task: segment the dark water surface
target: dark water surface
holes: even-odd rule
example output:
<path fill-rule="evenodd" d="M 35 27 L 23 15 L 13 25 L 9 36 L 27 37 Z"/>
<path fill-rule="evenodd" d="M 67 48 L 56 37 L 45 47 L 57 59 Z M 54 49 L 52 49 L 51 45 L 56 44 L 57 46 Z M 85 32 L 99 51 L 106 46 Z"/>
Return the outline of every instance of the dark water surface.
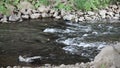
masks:
<path fill-rule="evenodd" d="M 47 63 L 54 64 L 56 65 L 64 63 L 65 64 L 71 64 L 79 62 L 87 62 L 94 58 L 95 55 L 98 54 L 99 50 L 106 45 L 111 42 L 113 42 L 120 41 L 120 23 L 110 23 L 112 24 L 105 23 L 107 24 L 100 23 L 92 24 L 88 23 L 82 24 L 78 24 L 67 22 L 60 20 L 47 19 L 44 19 L 40 20 L 35 20 L 25 21 L 21 23 L 14 23 L 8 24 L 6 23 L 0 24 L 0 66 L 15 65 L 26 65 L 24 66 L 31 65 L 33 66 L 40 65 Z M 18 56 L 20 55 L 35 56 L 39 56 L 46 57 L 39 63 L 30 64 L 26 63 L 22 63 L 18 61 Z"/>

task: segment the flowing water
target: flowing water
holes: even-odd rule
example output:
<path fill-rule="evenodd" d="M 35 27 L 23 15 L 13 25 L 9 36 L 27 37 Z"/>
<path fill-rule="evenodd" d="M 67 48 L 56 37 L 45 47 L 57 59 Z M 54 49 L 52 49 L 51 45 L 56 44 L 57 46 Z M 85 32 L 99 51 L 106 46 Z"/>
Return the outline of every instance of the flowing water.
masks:
<path fill-rule="evenodd" d="M 99 52 L 104 46 L 111 44 L 115 42 L 120 42 L 120 22 L 110 23 L 101 22 L 97 23 L 85 23 L 79 24 L 81 23 L 75 23 L 67 22 L 60 20 L 47 19 L 44 19 L 40 20 L 28 20 L 21 23 L 14 23 L 8 24 L 6 23 L 0 24 L 0 66 L 15 65 L 20 65 L 31 66 L 40 65 L 48 63 L 57 65 L 60 64 L 64 63 L 65 64 L 71 64 L 79 62 L 87 62 L 93 60 L 93 59 Z M 40 56 L 44 58 L 44 59 L 41 60 L 41 62 L 29 63 L 24 63 L 19 61 L 18 59 L 19 55 L 26 56 Z"/>

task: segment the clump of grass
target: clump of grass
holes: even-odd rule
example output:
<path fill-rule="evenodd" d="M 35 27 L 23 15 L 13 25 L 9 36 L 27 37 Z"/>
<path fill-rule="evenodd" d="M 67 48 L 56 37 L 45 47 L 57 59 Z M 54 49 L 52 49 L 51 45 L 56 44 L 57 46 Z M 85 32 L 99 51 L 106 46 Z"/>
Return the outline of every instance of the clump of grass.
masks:
<path fill-rule="evenodd" d="M 74 4 L 75 2 L 75 7 L 79 9 L 87 11 L 90 10 L 96 10 L 102 7 L 106 7 L 105 6 L 109 5 L 110 1 L 111 0 L 75 0 Z"/>

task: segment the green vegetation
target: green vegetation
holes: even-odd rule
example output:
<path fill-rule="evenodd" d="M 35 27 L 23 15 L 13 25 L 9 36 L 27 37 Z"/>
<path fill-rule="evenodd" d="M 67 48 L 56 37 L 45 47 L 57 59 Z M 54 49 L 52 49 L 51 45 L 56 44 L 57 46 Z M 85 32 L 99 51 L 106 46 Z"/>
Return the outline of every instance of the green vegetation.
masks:
<path fill-rule="evenodd" d="M 56 4 L 54 5 L 56 6 L 52 6 L 54 7 L 52 8 L 59 9 L 61 10 L 61 9 L 69 11 L 69 10 L 73 10 L 74 9 L 86 11 L 93 10 L 97 10 L 97 9 L 105 7 L 112 3 L 115 3 L 120 2 L 120 0 L 67 0 L 64 2 L 63 2 L 60 0 L 0 0 L 0 13 L 6 14 L 6 10 L 7 11 L 9 10 L 7 9 L 5 4 L 9 4 L 15 6 L 17 9 L 16 5 L 17 6 L 18 3 L 19 5 L 20 1 L 27 1 L 34 5 L 35 8 L 37 8 L 42 5 L 47 5 L 45 6 L 50 5 Z"/>

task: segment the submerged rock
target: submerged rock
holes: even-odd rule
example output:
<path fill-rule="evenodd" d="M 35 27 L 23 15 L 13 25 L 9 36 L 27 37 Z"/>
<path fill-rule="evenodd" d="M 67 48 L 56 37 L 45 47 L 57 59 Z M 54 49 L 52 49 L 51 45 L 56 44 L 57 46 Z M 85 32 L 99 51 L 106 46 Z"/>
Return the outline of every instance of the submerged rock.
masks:
<path fill-rule="evenodd" d="M 35 60 L 39 60 L 40 61 L 42 57 L 40 56 L 28 57 L 24 57 L 20 55 L 19 58 L 18 58 L 20 62 L 24 62 L 29 63 L 35 62 Z"/>

